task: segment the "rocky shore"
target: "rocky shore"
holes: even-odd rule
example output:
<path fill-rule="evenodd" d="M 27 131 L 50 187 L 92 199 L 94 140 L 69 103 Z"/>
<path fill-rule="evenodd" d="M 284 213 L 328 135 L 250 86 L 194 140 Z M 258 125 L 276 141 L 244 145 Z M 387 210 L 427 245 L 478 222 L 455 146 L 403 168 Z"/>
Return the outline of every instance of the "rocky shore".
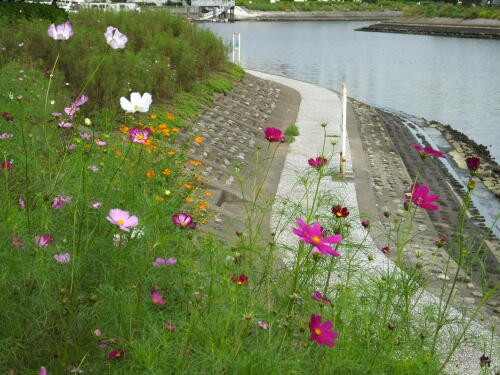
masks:
<path fill-rule="evenodd" d="M 500 39 L 500 20 L 477 19 L 469 20 L 455 19 L 443 17 L 432 18 L 418 17 L 406 17 L 404 18 L 397 18 L 363 27 L 356 31 L 400 33 L 411 34 L 418 34 L 453 37 L 491 39 Z"/>

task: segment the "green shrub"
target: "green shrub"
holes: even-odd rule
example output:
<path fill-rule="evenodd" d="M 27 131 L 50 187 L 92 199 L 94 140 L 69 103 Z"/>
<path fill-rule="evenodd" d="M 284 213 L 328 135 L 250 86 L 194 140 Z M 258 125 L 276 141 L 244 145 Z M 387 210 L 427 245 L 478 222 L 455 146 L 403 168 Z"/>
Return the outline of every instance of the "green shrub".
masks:
<path fill-rule="evenodd" d="M 85 89 L 85 93 L 93 99 L 89 103 L 89 107 L 95 110 L 106 107 L 117 107 L 120 96 L 128 96 L 130 91 L 150 92 L 153 96 L 155 103 L 163 102 L 182 90 L 188 89 L 194 84 L 216 70 L 224 69 L 226 65 L 226 50 L 221 41 L 210 31 L 188 24 L 183 18 L 171 15 L 166 11 L 124 12 L 104 12 L 84 10 L 70 17 L 74 30 L 74 35 L 68 41 L 56 41 L 46 36 L 49 22 L 35 19 L 30 22 L 22 21 L 14 26 L 4 23 L 0 37 L 0 44 L 6 47 L 6 52 L 0 58 L 0 64 L 4 64 L 16 58 L 35 60 L 43 70 L 50 70 L 58 54 L 60 55 L 57 67 L 63 75 L 74 97 L 78 95 L 86 78 L 99 66 L 94 78 Z M 107 44 L 103 35 L 108 25 L 115 26 L 130 38 L 124 50 L 112 50 Z M 24 41 L 23 49 L 18 46 L 19 41 Z"/>
<path fill-rule="evenodd" d="M 0 2 L 0 24 L 4 22 L 7 23 L 14 23 L 21 19 L 31 20 L 38 19 L 48 20 L 54 23 L 63 23 L 68 18 L 68 14 L 62 9 L 55 6 L 35 3 L 31 4 L 14 2 Z"/>

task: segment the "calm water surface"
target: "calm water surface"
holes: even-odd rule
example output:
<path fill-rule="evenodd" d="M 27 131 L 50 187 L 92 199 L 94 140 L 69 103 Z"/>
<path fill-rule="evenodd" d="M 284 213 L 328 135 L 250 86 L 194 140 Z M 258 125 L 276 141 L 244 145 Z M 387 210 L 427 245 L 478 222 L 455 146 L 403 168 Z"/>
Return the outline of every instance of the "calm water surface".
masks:
<path fill-rule="evenodd" d="M 494 40 L 468 39 L 398 34 L 358 32 L 353 30 L 371 22 L 238 22 L 233 24 L 204 24 L 228 43 L 233 32 L 241 32 L 241 62 L 244 67 L 315 83 L 338 90 L 344 81 L 347 85 L 351 96 L 377 106 L 400 110 L 413 115 L 449 124 L 478 142 L 487 146 L 496 160 L 500 162 L 500 41 Z"/>

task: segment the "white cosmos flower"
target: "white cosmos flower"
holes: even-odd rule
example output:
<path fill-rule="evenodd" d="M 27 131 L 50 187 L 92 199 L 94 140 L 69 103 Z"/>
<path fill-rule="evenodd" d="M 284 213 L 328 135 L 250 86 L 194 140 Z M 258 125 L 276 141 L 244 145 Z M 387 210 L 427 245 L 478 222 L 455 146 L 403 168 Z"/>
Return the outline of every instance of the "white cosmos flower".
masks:
<path fill-rule="evenodd" d="M 128 40 L 127 36 L 123 34 L 116 28 L 112 26 L 108 26 L 104 35 L 109 46 L 114 49 L 121 49 L 125 48 L 125 46 Z"/>
<path fill-rule="evenodd" d="M 148 93 L 144 93 L 141 98 L 141 94 L 137 92 L 132 92 L 130 98 L 130 102 L 127 98 L 123 97 L 120 98 L 120 104 L 123 110 L 129 113 L 133 113 L 138 111 L 141 112 L 147 112 L 152 102 L 152 96 Z"/>

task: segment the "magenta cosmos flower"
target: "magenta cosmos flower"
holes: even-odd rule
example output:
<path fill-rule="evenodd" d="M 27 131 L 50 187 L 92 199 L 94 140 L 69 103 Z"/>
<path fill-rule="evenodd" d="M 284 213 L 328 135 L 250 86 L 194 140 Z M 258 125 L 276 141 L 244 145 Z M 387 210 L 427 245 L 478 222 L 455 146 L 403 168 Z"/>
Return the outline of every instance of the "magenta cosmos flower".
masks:
<path fill-rule="evenodd" d="M 328 303 L 326 304 L 330 304 L 332 303 L 331 300 L 324 296 L 322 294 L 320 291 L 316 291 L 312 297 L 310 298 L 313 300 L 319 302 Z"/>
<path fill-rule="evenodd" d="M 384 254 L 386 254 L 390 252 L 390 248 L 387 246 L 382 248 L 381 247 L 381 252 Z"/>
<path fill-rule="evenodd" d="M 48 36 L 54 39 L 55 40 L 68 40 L 73 34 L 73 30 L 70 22 L 68 20 L 64 23 L 56 26 L 55 24 L 51 24 L 48 29 Z"/>
<path fill-rule="evenodd" d="M 310 320 L 309 324 L 309 328 L 311 333 L 310 340 L 315 341 L 321 346 L 326 345 L 330 347 L 334 346 L 333 340 L 338 338 L 338 333 L 330 330 L 333 328 L 333 323 L 329 321 L 326 321 L 321 325 L 322 318 L 321 316 L 312 314 Z"/>
<path fill-rule="evenodd" d="M 146 128 L 143 130 L 136 126 L 129 131 L 129 137 L 132 142 L 141 144 L 145 143 L 148 139 L 151 133 L 150 129 Z"/>
<path fill-rule="evenodd" d="M 476 174 L 475 173 L 480 167 L 480 159 L 477 157 L 467 157 L 466 160 L 467 167 L 472 174 Z"/>
<path fill-rule="evenodd" d="M 415 148 L 416 150 L 420 152 L 420 157 L 424 158 L 428 156 L 444 158 L 446 158 L 446 157 L 443 153 L 438 150 L 436 150 L 429 146 L 424 147 L 418 144 L 412 144 L 411 146 Z"/>
<path fill-rule="evenodd" d="M 318 168 L 318 169 L 326 165 L 327 165 L 328 161 L 326 158 L 320 157 L 315 157 L 317 158 L 312 158 L 308 160 L 308 163 L 311 167 Z"/>
<path fill-rule="evenodd" d="M 39 374 L 40 375 L 47 375 L 47 371 L 45 367 L 41 367 Z"/>
<path fill-rule="evenodd" d="M 166 302 L 163 296 L 159 294 L 155 291 L 153 291 L 150 296 L 153 303 L 159 305 L 164 305 Z"/>
<path fill-rule="evenodd" d="M 306 224 L 300 217 L 297 221 L 299 228 L 293 228 L 293 232 L 298 236 L 299 236 L 299 240 L 315 246 L 313 250 L 318 249 L 323 256 L 330 254 L 337 257 L 342 256 L 334 250 L 329 244 L 341 243 L 342 239 L 342 235 L 334 235 L 329 237 L 323 238 L 323 233 L 322 228 L 319 222 L 316 222 L 310 226 Z"/>
<path fill-rule="evenodd" d="M 111 358 L 118 359 L 123 358 L 125 353 L 124 350 L 120 349 L 116 349 L 108 353 L 108 357 Z"/>
<path fill-rule="evenodd" d="M 12 171 L 13 167 L 13 162 L 11 161 L 3 161 L 0 165 L 1 169 L 8 172 Z"/>
<path fill-rule="evenodd" d="M 184 228 L 189 227 L 193 229 L 197 228 L 196 227 L 196 223 L 194 221 L 193 217 L 185 213 L 181 212 L 172 216 L 172 222 L 177 226 L 181 228 Z"/>
<path fill-rule="evenodd" d="M 118 209 L 111 209 L 108 215 L 107 220 L 113 224 L 118 226 L 122 230 L 129 232 L 130 231 L 129 227 L 134 227 L 138 225 L 138 218 L 135 216 L 129 216 L 129 212 Z"/>
<path fill-rule="evenodd" d="M 439 199 L 439 195 L 429 194 L 429 187 L 425 185 L 421 185 L 415 184 L 411 189 L 412 191 L 411 198 L 414 204 L 418 206 L 427 210 L 438 210 L 440 207 L 437 205 L 433 205 L 429 204 Z"/>
<path fill-rule="evenodd" d="M 248 284 L 248 276 L 244 275 L 245 274 L 241 274 L 239 275 L 234 275 L 231 277 L 231 281 L 232 281 L 238 285 L 244 285 Z"/>
<path fill-rule="evenodd" d="M 87 95 L 83 94 L 81 95 L 71 103 L 73 105 L 71 106 L 79 107 L 86 103 L 88 100 L 89 99 Z"/>
<path fill-rule="evenodd" d="M 435 241 L 435 245 L 439 248 L 443 247 L 449 240 L 448 238 L 442 237 L 444 238 L 440 238 Z"/>
<path fill-rule="evenodd" d="M 40 247 L 45 247 L 47 246 L 54 241 L 52 236 L 50 235 L 47 235 L 43 236 L 35 236 L 35 244 L 39 246 Z"/>
<path fill-rule="evenodd" d="M 339 205 L 331 207 L 331 211 L 336 217 L 340 218 L 344 218 L 348 216 L 349 216 L 349 212 L 347 208 Z"/>
<path fill-rule="evenodd" d="M 267 127 L 265 128 L 264 129 L 264 135 L 266 139 L 270 142 L 284 142 L 286 141 L 286 137 L 285 137 L 280 129 L 272 127 Z"/>

